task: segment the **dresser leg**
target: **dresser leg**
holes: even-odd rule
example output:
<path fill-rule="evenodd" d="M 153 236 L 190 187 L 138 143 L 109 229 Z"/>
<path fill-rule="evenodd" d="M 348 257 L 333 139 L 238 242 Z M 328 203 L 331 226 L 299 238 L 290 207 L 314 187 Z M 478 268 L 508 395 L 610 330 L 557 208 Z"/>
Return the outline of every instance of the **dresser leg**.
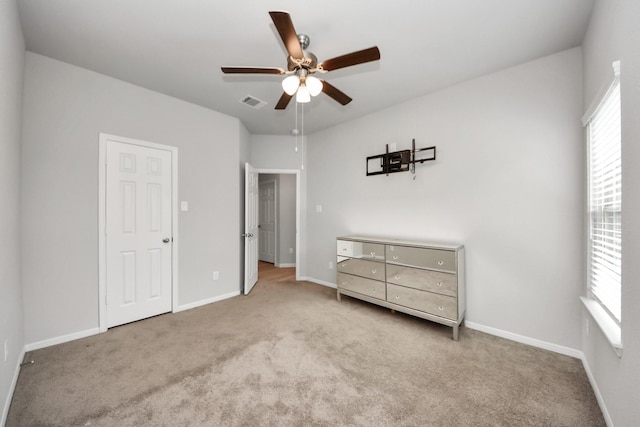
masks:
<path fill-rule="evenodd" d="M 340 302 L 341 302 L 341 295 L 339 291 L 337 293 L 337 301 Z"/>
<path fill-rule="evenodd" d="M 458 341 L 459 339 L 459 325 L 454 325 L 453 328 L 453 339 L 454 341 Z"/>

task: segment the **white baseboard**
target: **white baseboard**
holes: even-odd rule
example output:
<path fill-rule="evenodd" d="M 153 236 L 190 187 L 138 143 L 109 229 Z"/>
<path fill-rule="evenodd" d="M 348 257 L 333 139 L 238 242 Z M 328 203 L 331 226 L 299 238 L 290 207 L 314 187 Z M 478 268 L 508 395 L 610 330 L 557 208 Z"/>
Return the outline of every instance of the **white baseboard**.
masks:
<path fill-rule="evenodd" d="M 613 422 L 609 413 L 607 409 L 603 398 L 596 381 L 592 373 L 589 365 L 583 353 L 582 361 L 583 365 L 591 386 L 593 390 L 602 413 L 607 426 L 612 427 L 614 426 Z"/>
<path fill-rule="evenodd" d="M 582 351 L 558 345 L 516 334 L 471 322 L 465 321 L 466 327 L 514 341 L 540 348 L 561 354 L 576 358 L 581 360 L 591 386 L 593 390 L 607 426 L 611 427 L 615 426 L 609 414 L 604 400 L 600 392 L 594 377 L 587 362 L 584 354 Z"/>
<path fill-rule="evenodd" d="M 296 264 L 294 263 L 279 263 L 274 265 L 276 266 L 274 267 L 281 268 L 295 268 L 296 266 Z"/>
<path fill-rule="evenodd" d="M 0 419 L 0 426 L 5 426 L 7 419 L 10 406 L 20 372 L 20 368 L 24 358 L 26 350 L 25 351 L 24 347 L 18 359 L 14 374 L 4 406 L 2 411 L 2 415 Z"/>
<path fill-rule="evenodd" d="M 66 335 L 45 340 L 25 345 L 25 352 L 32 351 L 47 347 L 83 338 L 94 335 L 100 333 L 100 329 L 97 327 L 94 328 Z"/>
<path fill-rule="evenodd" d="M 182 305 L 179 306 L 172 311 L 175 313 L 188 310 L 220 301 L 234 297 L 240 295 L 240 291 L 235 291 L 230 293 L 219 296 Z"/>
<path fill-rule="evenodd" d="M 583 360 L 585 355 L 579 350 L 555 344 L 532 338 L 476 323 L 465 320 L 465 326 L 472 329 L 492 335 L 501 337 L 507 339 L 558 353 Z M 335 289 L 337 288 L 336 284 L 309 277 L 301 277 L 300 280 L 303 280 L 329 287 Z"/>
<path fill-rule="evenodd" d="M 36 350 L 71 341 L 83 338 L 101 333 L 99 327 L 94 328 L 66 335 L 45 340 L 33 343 L 26 344 L 24 350 L 27 352 Z M 173 312 L 176 313 L 212 303 L 240 295 L 239 290 L 231 293 L 208 299 L 194 302 L 177 307 Z"/>
<path fill-rule="evenodd" d="M 582 351 L 532 338 L 520 335 L 510 332 L 487 326 L 471 322 L 465 320 L 464 325 L 470 329 L 472 329 L 492 335 L 518 342 L 535 347 L 540 348 L 579 359 L 583 359 L 584 356 Z"/>
<path fill-rule="evenodd" d="M 309 277 L 300 277 L 298 280 L 311 282 L 314 283 L 328 287 L 335 289 L 337 288 L 336 284 L 313 278 Z"/>

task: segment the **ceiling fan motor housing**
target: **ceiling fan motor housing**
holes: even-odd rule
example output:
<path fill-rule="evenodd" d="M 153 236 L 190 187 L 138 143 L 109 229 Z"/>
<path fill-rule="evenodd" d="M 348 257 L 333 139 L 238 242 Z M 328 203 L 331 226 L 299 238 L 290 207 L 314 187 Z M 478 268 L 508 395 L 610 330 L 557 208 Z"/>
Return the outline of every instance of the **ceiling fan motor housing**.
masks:
<path fill-rule="evenodd" d="M 293 71 L 300 68 L 303 68 L 308 70 L 316 68 L 318 63 L 317 58 L 312 52 L 306 51 L 310 43 L 310 38 L 308 35 L 300 33 L 301 34 L 297 34 L 298 40 L 303 51 L 303 58 L 294 58 L 288 55 L 288 70 Z"/>
<path fill-rule="evenodd" d="M 297 69 L 303 68 L 309 70 L 316 68 L 318 63 L 317 58 L 312 52 L 303 51 L 304 57 L 299 59 L 296 59 L 290 56 L 288 58 L 288 71 L 294 71 Z"/>

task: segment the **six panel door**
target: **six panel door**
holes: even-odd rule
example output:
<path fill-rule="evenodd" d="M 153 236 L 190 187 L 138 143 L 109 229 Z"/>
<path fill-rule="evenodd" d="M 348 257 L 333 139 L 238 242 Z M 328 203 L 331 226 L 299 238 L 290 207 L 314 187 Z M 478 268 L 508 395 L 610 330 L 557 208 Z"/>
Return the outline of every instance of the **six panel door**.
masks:
<path fill-rule="evenodd" d="M 168 312 L 172 309 L 172 177 L 172 155 L 170 151 L 113 141 L 107 142 L 106 189 L 106 255 L 107 305 L 107 326 L 111 327 Z"/>

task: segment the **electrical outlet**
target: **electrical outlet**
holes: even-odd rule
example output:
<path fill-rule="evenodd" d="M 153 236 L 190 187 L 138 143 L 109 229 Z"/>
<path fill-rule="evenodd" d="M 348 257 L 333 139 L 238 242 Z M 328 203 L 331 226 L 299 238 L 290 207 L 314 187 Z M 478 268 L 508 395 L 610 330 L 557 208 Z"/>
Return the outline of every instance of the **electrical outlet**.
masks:
<path fill-rule="evenodd" d="M 4 362 L 6 363 L 8 359 L 8 353 L 9 355 L 8 348 L 8 340 L 5 340 L 4 343 Z"/>
<path fill-rule="evenodd" d="M 219 273 L 218 271 L 214 271 L 213 274 L 213 280 L 219 280 Z"/>
<path fill-rule="evenodd" d="M 329 269 L 332 270 L 333 270 L 334 266 L 333 262 L 331 261 L 329 261 Z"/>
<path fill-rule="evenodd" d="M 289 254 L 293 254 L 293 248 L 289 248 Z"/>

